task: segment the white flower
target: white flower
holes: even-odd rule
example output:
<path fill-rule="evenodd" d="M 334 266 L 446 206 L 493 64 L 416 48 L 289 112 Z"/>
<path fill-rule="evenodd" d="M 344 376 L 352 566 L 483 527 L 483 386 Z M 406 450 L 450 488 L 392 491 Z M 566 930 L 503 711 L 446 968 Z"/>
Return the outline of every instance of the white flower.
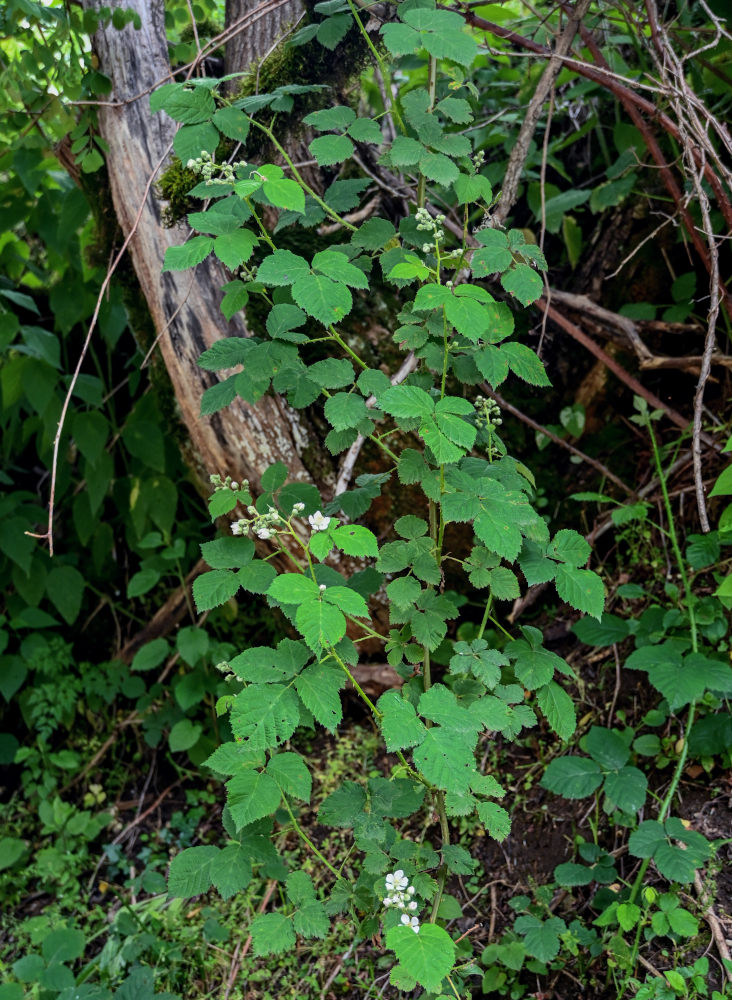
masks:
<path fill-rule="evenodd" d="M 297 515 L 303 512 L 305 508 L 305 503 L 299 502 L 293 505 L 292 511 L 292 515 Z"/>
<path fill-rule="evenodd" d="M 323 515 L 321 511 L 317 511 L 308 517 L 309 524 L 314 532 L 327 530 L 331 521 L 331 517 Z"/>
<path fill-rule="evenodd" d="M 408 878 L 404 874 L 403 870 L 400 869 L 386 875 L 385 880 L 387 892 L 400 892 L 407 889 L 409 882 Z"/>
<path fill-rule="evenodd" d="M 230 489 L 235 491 L 238 490 L 239 486 L 238 482 L 234 481 L 233 480 L 230 484 Z"/>
<path fill-rule="evenodd" d="M 407 890 L 407 894 L 410 896 L 414 896 L 416 891 L 414 886 L 408 886 L 410 887 Z"/>
<path fill-rule="evenodd" d="M 389 896 L 385 896 L 383 900 L 383 904 L 385 907 L 389 907 L 393 903 L 393 899 Z"/>
<path fill-rule="evenodd" d="M 260 539 L 265 540 L 269 539 L 272 535 L 272 531 L 264 526 L 260 528 L 256 529 L 255 533 Z"/>
<path fill-rule="evenodd" d="M 414 900 L 410 901 L 407 906 L 408 910 L 412 911 L 416 911 L 418 908 L 418 903 Z"/>
<path fill-rule="evenodd" d="M 319 590 L 321 593 L 325 591 L 326 590 L 326 586 L 325 584 L 321 584 L 320 586 L 319 584 Z"/>
<path fill-rule="evenodd" d="M 242 525 L 238 522 L 234 522 L 231 526 L 231 530 L 233 535 L 242 535 Z"/>
<path fill-rule="evenodd" d="M 401 923 L 406 926 L 410 927 L 415 933 L 419 932 L 420 923 L 417 917 L 409 917 L 406 913 L 401 916 Z"/>

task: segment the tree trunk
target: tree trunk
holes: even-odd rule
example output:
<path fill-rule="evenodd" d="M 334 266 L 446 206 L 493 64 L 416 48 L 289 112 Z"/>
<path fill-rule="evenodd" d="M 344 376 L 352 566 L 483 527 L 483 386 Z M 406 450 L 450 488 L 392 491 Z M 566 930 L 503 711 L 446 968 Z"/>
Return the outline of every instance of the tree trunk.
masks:
<path fill-rule="evenodd" d="M 309 438 L 296 414 L 279 397 L 267 395 L 253 406 L 238 398 L 231 406 L 209 417 L 200 417 L 201 394 L 218 379 L 198 367 L 198 356 L 220 338 L 248 335 L 241 314 L 228 323 L 220 312 L 221 287 L 227 279 L 223 267 L 210 258 L 193 271 L 160 273 L 166 247 L 182 244 L 185 234 L 179 229 L 165 229 L 161 222 L 161 209 L 153 189 L 146 191 L 151 175 L 160 161 L 164 161 L 177 126 L 166 115 L 150 113 L 147 92 L 170 74 L 165 31 L 163 0 L 104 0 L 107 6 L 136 10 L 142 25 L 138 31 L 131 24 L 119 31 L 108 19 L 95 35 L 94 43 L 102 71 L 111 79 L 113 88 L 109 101 L 126 102 L 123 107 L 99 107 L 100 130 L 109 147 L 107 166 L 115 211 L 125 238 L 133 229 L 139 211 L 140 215 L 130 246 L 131 259 L 159 336 L 159 347 L 173 387 L 183 421 L 189 433 L 194 450 L 194 461 L 202 471 L 230 474 L 235 480 L 248 479 L 257 491 L 262 472 L 274 461 L 284 461 L 293 479 L 310 479 L 300 456 Z M 88 9 L 100 6 L 95 0 L 83 0 Z"/>
<path fill-rule="evenodd" d="M 297 20 L 303 9 L 302 0 L 288 0 L 284 4 L 257 21 L 248 29 L 235 35 L 226 45 L 225 54 L 225 70 L 226 74 L 245 71 L 254 63 L 266 57 L 286 32 Z M 249 12 L 257 7 L 259 0 L 226 0 L 225 23 L 228 28 Z"/>

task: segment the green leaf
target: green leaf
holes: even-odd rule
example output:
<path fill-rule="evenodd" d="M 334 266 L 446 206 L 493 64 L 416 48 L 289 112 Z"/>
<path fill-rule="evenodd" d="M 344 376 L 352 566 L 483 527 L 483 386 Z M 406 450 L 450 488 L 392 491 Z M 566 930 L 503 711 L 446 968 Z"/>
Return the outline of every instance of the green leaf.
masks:
<path fill-rule="evenodd" d="M 252 769 L 241 771 L 230 778 L 226 783 L 227 793 L 227 805 L 237 830 L 273 813 L 280 806 L 281 794 L 279 785 L 270 774 Z"/>
<path fill-rule="evenodd" d="M 445 305 L 445 313 L 449 321 L 461 334 L 474 343 L 478 341 L 490 325 L 490 316 L 485 307 L 470 297 L 460 297 L 452 296 Z"/>
<path fill-rule="evenodd" d="M 454 183 L 454 187 L 457 203 L 461 205 L 469 204 L 482 200 L 489 205 L 493 197 L 491 185 L 487 178 L 479 174 L 471 175 L 461 174 Z M 447 98 L 444 100 L 460 100 Z M 509 255 L 509 264 L 511 259 Z"/>
<path fill-rule="evenodd" d="M 366 794 L 362 786 L 352 781 L 345 781 L 338 789 L 326 797 L 318 810 L 318 820 L 321 824 L 338 828 L 350 828 L 364 812 L 366 804 Z"/>
<path fill-rule="evenodd" d="M 591 615 L 600 621 L 604 607 L 604 588 L 601 578 L 594 572 L 573 567 L 566 564 L 560 564 L 557 568 L 555 579 L 555 586 L 560 598 L 578 610 Z"/>
<path fill-rule="evenodd" d="M 312 262 L 313 269 L 322 273 L 334 280 L 356 288 L 369 289 L 369 282 L 367 277 L 361 269 L 350 262 L 345 254 L 330 250 L 323 250 L 315 255 Z"/>
<path fill-rule="evenodd" d="M 367 118 L 359 118 L 348 127 L 348 133 L 355 141 L 378 145 L 382 144 L 383 138 L 379 124 L 375 120 Z"/>
<path fill-rule="evenodd" d="M 296 938 L 292 920 L 280 912 L 274 912 L 256 916 L 250 927 L 253 953 L 257 956 L 276 955 L 291 951 L 295 948 Z"/>
<path fill-rule="evenodd" d="M 341 611 L 324 601 L 318 600 L 313 600 L 299 605 L 296 616 L 296 625 L 310 648 L 319 653 L 322 649 L 336 645 L 344 637 L 346 630 L 346 620 Z"/>
<path fill-rule="evenodd" d="M 204 260 L 212 250 L 214 243 L 213 237 L 205 236 L 195 236 L 180 246 L 171 246 L 166 249 L 162 272 L 184 270 L 193 267 Z"/>
<path fill-rule="evenodd" d="M 628 813 L 636 812 L 644 807 L 648 786 L 647 777 L 638 768 L 627 766 L 622 768 L 616 773 L 611 773 L 607 775 L 603 789 L 607 799 L 623 812 Z"/>
<path fill-rule="evenodd" d="M 60 614 L 69 625 L 73 624 L 80 612 L 85 584 L 84 576 L 73 566 L 61 566 L 54 568 L 49 572 L 45 582 L 46 593 Z"/>
<path fill-rule="evenodd" d="M 170 84 L 158 88 L 150 97 L 150 107 L 153 112 L 163 110 L 173 119 L 184 124 L 193 124 L 207 121 L 215 111 L 215 103 L 212 94 L 204 88 L 197 88 L 185 89 L 182 84 Z"/>
<path fill-rule="evenodd" d="M 199 157 L 202 152 L 215 153 L 220 140 L 219 132 L 209 121 L 204 123 L 184 126 L 176 132 L 173 141 L 173 149 L 175 153 L 184 164 L 190 159 Z"/>
<path fill-rule="evenodd" d="M 234 735 L 247 740 L 247 747 L 253 750 L 260 750 L 272 748 L 290 738 L 298 725 L 300 718 L 298 698 L 293 690 L 280 684 L 247 686 L 235 699 L 230 710 L 231 725 Z"/>
<path fill-rule="evenodd" d="M 594 760 L 582 757 L 572 756 L 567 756 L 553 759 L 549 764 L 545 773 L 540 783 L 543 788 L 569 799 L 582 798 L 589 796 L 601 785 L 603 778 L 601 768 Z"/>
<path fill-rule="evenodd" d="M 341 392 L 334 395 L 327 399 L 324 408 L 325 417 L 336 430 L 342 430 L 357 426 L 369 415 L 364 398 L 358 394 Z"/>
<path fill-rule="evenodd" d="M 420 159 L 419 166 L 420 172 L 427 178 L 443 187 L 447 187 L 454 183 L 459 177 L 459 169 L 447 155 L 439 153 L 430 153 Z"/>
<path fill-rule="evenodd" d="M 501 276 L 501 283 L 505 291 L 517 298 L 525 308 L 539 299 L 543 293 L 544 288 L 541 276 L 530 266 L 526 264 L 517 264 Z"/>
<path fill-rule="evenodd" d="M 336 14 L 327 18 L 318 25 L 316 35 L 318 42 L 326 48 L 333 51 L 353 26 L 353 20 L 349 12 L 341 14 Z"/>
<path fill-rule="evenodd" d="M 416 164 L 424 155 L 426 150 L 423 144 L 412 138 L 405 136 L 397 136 L 393 141 L 389 150 L 389 157 L 393 166 L 398 167 L 410 166 Z"/>
<path fill-rule="evenodd" d="M 624 766 L 630 755 L 629 746 L 618 732 L 602 727 L 592 726 L 581 742 L 582 749 L 586 751 L 601 767 L 611 770 L 616 770 Z"/>
<path fill-rule="evenodd" d="M 492 802 L 480 801 L 477 806 L 478 816 L 485 827 L 489 835 L 498 841 L 502 841 L 509 835 L 511 828 L 511 821 L 509 815 L 505 809 L 499 805 Z"/>
<path fill-rule="evenodd" d="M 246 142 L 250 129 L 250 118 L 239 109 L 232 107 L 226 107 L 218 109 L 213 116 L 213 122 L 221 133 L 234 140 L 242 143 Z"/>
<path fill-rule="evenodd" d="M 214 242 L 214 251 L 216 255 L 229 269 L 233 270 L 249 260 L 258 242 L 257 237 L 248 229 L 239 229 L 233 232 L 217 237 Z"/>
<path fill-rule="evenodd" d="M 43 940 L 42 947 L 42 954 L 49 966 L 55 963 L 70 962 L 82 956 L 86 945 L 86 936 L 82 931 L 71 927 L 60 927 L 50 932 Z"/>
<path fill-rule="evenodd" d="M 345 675 L 340 668 L 326 663 L 317 663 L 306 668 L 295 680 L 295 686 L 304 704 L 318 722 L 331 732 L 335 731 L 342 718 L 342 706 L 339 692 L 345 682 Z"/>
<path fill-rule="evenodd" d="M 333 541 L 338 548 L 346 554 L 357 558 L 372 557 L 378 556 L 378 544 L 375 535 L 368 528 L 358 525 L 344 525 L 335 529 L 331 534 Z"/>
<path fill-rule="evenodd" d="M 212 569 L 236 569 L 247 565 L 251 562 L 254 555 L 254 544 L 249 538 L 224 536 L 200 545 L 202 557 Z"/>
<path fill-rule="evenodd" d="M 172 728 L 169 734 L 168 741 L 170 750 L 174 753 L 188 750 L 195 746 L 199 739 L 203 730 L 202 726 L 194 723 L 189 719 L 185 718 L 178 721 Z"/>
<path fill-rule="evenodd" d="M 351 237 L 351 243 L 366 250 L 374 251 L 383 247 L 396 236 L 396 231 L 392 223 L 387 220 L 379 218 L 374 218 L 366 221 Z"/>
<path fill-rule="evenodd" d="M 463 734 L 437 727 L 433 727 L 426 732 L 424 740 L 413 753 L 415 763 L 425 777 L 439 788 L 459 793 L 468 791 L 475 764 L 472 746 Z"/>
<path fill-rule="evenodd" d="M 237 574 L 229 570 L 212 570 L 197 577 L 193 583 L 193 597 L 198 613 L 206 611 L 224 604 L 236 594 L 241 584 Z"/>
<path fill-rule="evenodd" d="M 625 639 L 629 633 L 628 621 L 605 611 L 598 622 L 583 617 L 572 626 L 572 631 L 581 642 L 594 646 L 608 647 Z"/>
<path fill-rule="evenodd" d="M 241 586 L 247 591 L 258 594 L 265 594 L 276 574 L 274 567 L 269 563 L 262 560 L 255 559 L 245 567 L 238 571 L 237 575 Z"/>
<path fill-rule="evenodd" d="M 566 528 L 556 533 L 549 552 L 562 561 L 576 567 L 585 565 L 591 554 L 590 544 L 577 532 Z"/>
<path fill-rule="evenodd" d="M 277 783 L 283 792 L 306 802 L 310 802 L 312 783 L 312 778 L 303 758 L 294 752 L 284 752 L 272 756 L 267 766 L 267 772 Z"/>
<path fill-rule="evenodd" d="M 311 601 L 318 598 L 320 593 L 318 585 L 310 578 L 300 573 L 286 573 L 278 576 L 274 579 L 267 592 L 267 596 L 271 597 L 279 603 L 287 605 L 299 605 L 306 601 Z"/>
<path fill-rule="evenodd" d="M 278 208 L 302 214 L 305 214 L 305 194 L 298 182 L 287 178 L 279 178 L 265 181 L 262 186 L 262 191 L 272 205 Z"/>
<path fill-rule="evenodd" d="M 219 851 L 217 858 L 213 859 L 211 866 L 211 876 L 213 884 L 223 899 L 227 900 L 248 886 L 252 878 L 252 868 L 247 847 L 236 843 L 231 843 Z"/>
<path fill-rule="evenodd" d="M 257 270 L 257 280 L 266 285 L 280 286 L 292 284 L 310 273 L 310 268 L 306 260 L 288 250 L 278 249 L 262 261 Z"/>
<path fill-rule="evenodd" d="M 219 856 L 219 848 L 212 846 L 198 846 L 185 849 L 177 854 L 171 861 L 168 874 L 168 892 L 171 897 L 177 897 L 188 898 L 202 894 L 212 887 L 213 880 L 211 874 L 211 868 L 214 861 Z"/>
<path fill-rule="evenodd" d="M 351 311 L 353 304 L 352 294 L 346 285 L 332 280 L 323 274 L 314 275 L 309 274 L 296 280 L 292 289 L 293 297 L 298 305 L 308 314 L 326 326 L 338 323 Z"/>
<path fill-rule="evenodd" d="M 9 868 L 16 864 L 25 853 L 27 849 L 25 841 L 14 837 L 4 837 L 0 839 L 0 870 Z"/>
<path fill-rule="evenodd" d="M 418 706 L 420 714 L 431 721 L 454 733 L 465 734 L 469 736 L 474 740 L 481 725 L 479 721 L 458 702 L 455 694 L 442 684 L 436 683 L 420 696 Z"/>
<path fill-rule="evenodd" d="M 418 744 L 423 740 L 426 730 L 424 724 L 418 719 L 414 707 L 402 697 L 400 692 L 391 690 L 382 695 L 377 702 L 377 707 L 383 714 L 379 722 L 387 750 L 393 752 L 398 749 L 404 749 Z"/>
<path fill-rule="evenodd" d="M 532 915 L 527 914 L 517 918 L 514 924 L 514 930 L 523 937 L 526 950 L 529 954 L 542 962 L 548 962 L 554 959 L 559 952 L 560 942 L 560 935 L 566 931 L 566 923 L 559 917 L 550 917 L 543 921 Z"/>
<path fill-rule="evenodd" d="M 434 411 L 435 405 L 431 396 L 421 388 L 407 385 L 402 385 L 389 388 L 378 398 L 378 404 L 384 411 L 397 418 L 429 417 Z"/>
<path fill-rule="evenodd" d="M 309 145 L 308 149 L 321 167 L 334 165 L 350 158 L 354 151 L 354 143 L 345 135 L 324 135 L 313 140 Z"/>
<path fill-rule="evenodd" d="M 512 341 L 503 344 L 500 349 L 504 359 L 508 362 L 509 367 L 518 377 L 532 385 L 543 386 L 550 386 L 551 383 L 547 375 L 543 364 L 535 353 L 526 345 Z"/>
<path fill-rule="evenodd" d="M 131 671 L 145 671 L 154 669 L 162 663 L 170 653 L 170 647 L 167 641 L 161 637 L 147 643 L 138 650 L 133 659 L 131 666 Z"/>
<path fill-rule="evenodd" d="M 568 740 L 576 730 L 576 718 L 574 704 L 570 696 L 556 682 L 552 681 L 536 691 L 539 708 L 556 734 L 563 740 Z"/>
<path fill-rule="evenodd" d="M 452 970 L 455 960 L 455 947 L 450 935 L 442 928 L 432 923 L 423 923 L 416 934 L 411 928 L 400 925 L 389 929 L 386 936 L 386 946 L 394 951 L 399 962 L 409 975 L 428 991 L 434 993 L 440 993 L 442 981 Z"/>
<path fill-rule="evenodd" d="M 309 113 L 303 120 L 304 124 L 313 126 L 319 131 L 343 131 L 356 120 L 356 114 L 351 107 L 339 105 Z"/>

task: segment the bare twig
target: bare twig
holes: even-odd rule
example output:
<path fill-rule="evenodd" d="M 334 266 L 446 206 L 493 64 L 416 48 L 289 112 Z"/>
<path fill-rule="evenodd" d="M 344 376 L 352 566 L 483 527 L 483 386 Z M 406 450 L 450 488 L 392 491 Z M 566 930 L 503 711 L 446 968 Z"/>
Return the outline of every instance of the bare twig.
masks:
<path fill-rule="evenodd" d="M 569 13 L 567 25 L 557 41 L 555 49 L 551 55 L 528 106 L 517 138 L 511 152 L 506 169 L 501 193 L 498 204 L 492 214 L 493 224 L 499 226 L 504 223 L 515 201 L 522 172 L 533 136 L 546 99 L 552 89 L 563 64 L 563 58 L 568 54 L 582 20 L 588 11 L 590 0 L 578 0 L 574 9 Z"/>
<path fill-rule="evenodd" d="M 346 492 L 350 482 L 355 464 L 365 441 L 365 437 L 360 433 L 347 452 L 341 464 L 334 492 L 334 498 Z M 414 371 L 417 365 L 417 360 L 413 352 L 410 352 L 396 373 L 392 376 L 390 381 L 393 386 L 400 384 Z M 366 406 L 370 408 L 376 404 L 376 397 L 372 395 L 366 401 Z"/>
<path fill-rule="evenodd" d="M 563 439 L 544 426 L 538 423 L 507 401 L 487 384 L 483 383 L 480 388 L 498 403 L 500 408 L 511 414 L 534 430 L 544 435 L 557 444 L 579 458 L 584 462 L 597 470 L 605 478 L 614 484 L 629 496 L 634 495 L 634 491 L 602 463 L 581 451 L 569 442 Z"/>

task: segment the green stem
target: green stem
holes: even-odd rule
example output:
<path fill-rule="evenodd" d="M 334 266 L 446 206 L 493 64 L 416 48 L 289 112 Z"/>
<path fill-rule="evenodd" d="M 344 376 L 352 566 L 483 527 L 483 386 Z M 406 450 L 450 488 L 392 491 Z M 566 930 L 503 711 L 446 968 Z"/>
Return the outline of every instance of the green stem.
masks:
<path fill-rule="evenodd" d="M 429 104 L 428 110 L 432 110 L 434 106 L 436 93 L 437 65 L 437 59 L 430 55 L 428 65 L 428 82 Z M 421 173 L 418 184 L 417 201 L 419 208 L 423 208 L 426 200 L 426 177 Z"/>
<path fill-rule="evenodd" d="M 490 617 L 490 613 L 492 604 L 492 595 L 490 595 L 487 602 L 482 620 L 479 629 L 477 637 L 478 639 L 482 638 L 488 621 Z"/>
<path fill-rule="evenodd" d="M 362 23 L 360 17 L 352 0 L 348 0 L 348 4 L 361 34 L 375 59 L 381 73 L 385 92 L 388 96 L 390 102 L 389 107 L 385 106 L 385 112 L 393 115 L 402 133 L 406 134 L 406 129 L 398 106 L 398 102 L 393 100 L 391 74 L 387 66 Z"/>
<path fill-rule="evenodd" d="M 349 346 L 337 332 L 332 325 L 328 327 L 331 337 L 363 370 L 368 370 L 368 366 Z"/>
<path fill-rule="evenodd" d="M 276 138 L 271 128 L 263 125 L 250 117 L 250 123 L 266 135 L 278 151 L 290 169 L 293 176 L 304 190 L 313 198 L 328 215 L 347 229 L 353 232 L 357 231 L 358 227 L 351 224 L 332 209 L 307 183 L 299 172 L 286 150 Z"/>
<path fill-rule="evenodd" d="M 333 866 L 317 847 L 302 829 L 297 821 L 286 797 L 283 792 L 282 800 L 289 815 L 294 828 L 298 835 L 303 841 L 325 866 L 338 878 L 343 878 L 342 874 Z"/>
<path fill-rule="evenodd" d="M 668 533 L 682 582 L 687 603 L 693 653 L 698 651 L 698 640 L 693 597 L 689 580 L 679 543 L 674 521 L 674 516 L 657 440 L 650 419 L 647 423 L 657 475 L 660 481 L 668 525 Z M 695 700 L 690 703 L 685 727 L 684 727 L 682 748 L 668 789 L 658 813 L 658 822 L 664 823 L 681 779 L 688 754 L 688 735 L 693 724 L 696 710 Z M 651 859 L 647 858 L 642 863 L 631 890 L 630 902 L 634 902 L 638 895 Z M 638 945 L 638 935 L 631 956 L 631 969 L 635 968 Z"/>

